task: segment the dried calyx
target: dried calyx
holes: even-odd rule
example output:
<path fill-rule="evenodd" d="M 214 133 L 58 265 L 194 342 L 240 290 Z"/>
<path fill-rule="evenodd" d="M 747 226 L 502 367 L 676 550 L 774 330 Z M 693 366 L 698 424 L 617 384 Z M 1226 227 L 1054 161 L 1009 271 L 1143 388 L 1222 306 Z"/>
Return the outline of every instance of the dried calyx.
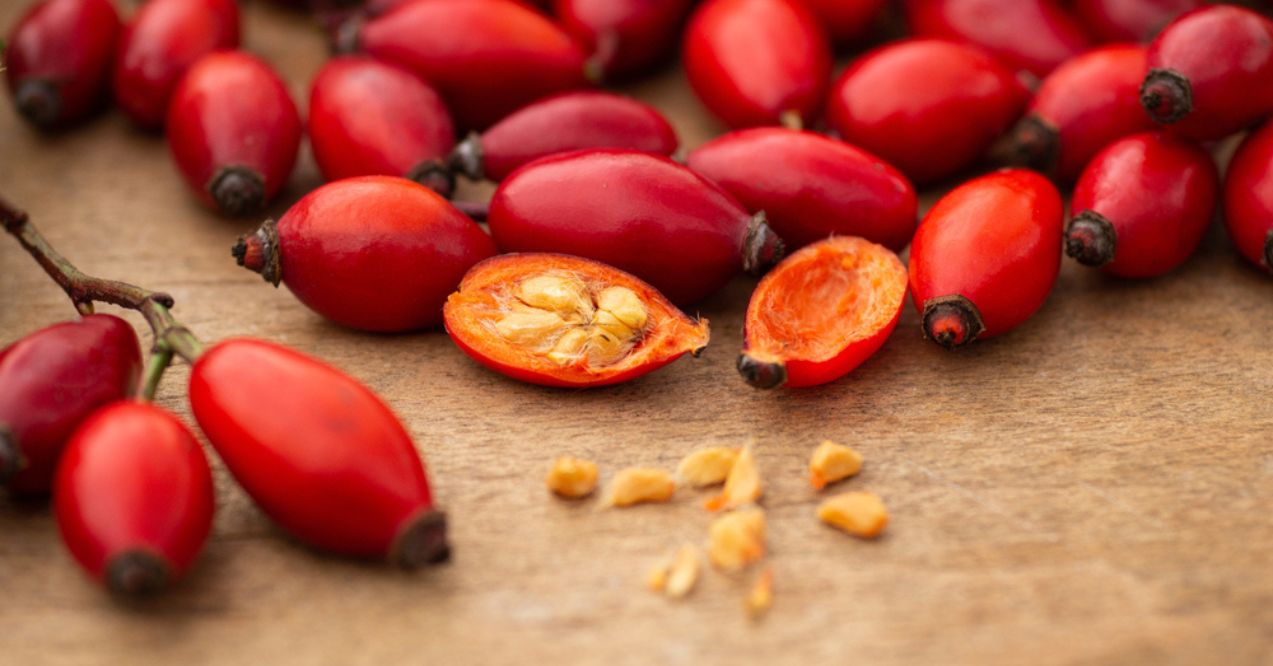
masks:
<path fill-rule="evenodd" d="M 1192 111 L 1192 88 L 1189 80 L 1179 73 L 1169 69 L 1155 69 L 1150 70 L 1141 87 L 1140 96 L 1142 104 L 1153 120 L 1159 123 L 1170 124 L 1180 121 Z"/>
<path fill-rule="evenodd" d="M 15 105 L 22 116 L 37 127 L 48 128 L 54 126 L 61 115 L 61 100 L 56 85 L 48 80 L 38 79 L 26 80 L 20 85 L 15 93 Z"/>
<path fill-rule="evenodd" d="M 961 294 L 929 299 L 924 305 L 923 314 L 923 326 L 926 336 L 945 348 L 952 350 L 963 346 L 975 340 L 984 329 L 983 321 L 977 306 Z"/>
<path fill-rule="evenodd" d="M 1098 267 L 1106 264 L 1114 259 L 1117 243 L 1117 235 L 1112 223 L 1106 218 L 1095 211 L 1085 210 L 1070 221 L 1066 231 L 1066 254 L 1085 266 Z"/>
<path fill-rule="evenodd" d="M 163 558 L 153 553 L 143 550 L 127 550 L 113 557 L 107 564 L 104 578 L 109 591 L 122 596 L 137 598 L 151 595 L 165 588 L 171 577 L 169 566 Z"/>
<path fill-rule="evenodd" d="M 1033 113 L 1021 119 L 1007 135 L 991 149 L 991 156 L 996 163 L 1011 166 L 1023 166 L 1049 174 L 1054 172 L 1059 160 L 1060 137 L 1056 127 Z"/>
<path fill-rule="evenodd" d="M 223 168 L 214 176 L 208 187 L 210 194 L 220 210 L 231 216 L 239 216 L 256 212 L 264 207 L 266 197 L 264 179 L 261 174 L 251 168 L 240 166 Z"/>
<path fill-rule="evenodd" d="M 3 424 L 0 424 L 0 485 L 7 483 L 23 466 L 20 448 L 11 430 Z"/>
<path fill-rule="evenodd" d="M 277 287 L 281 280 L 281 261 L 278 240 L 277 223 L 272 219 L 267 219 L 256 231 L 249 235 L 241 236 L 230 251 L 239 265 L 262 275 L 263 279 Z"/>
<path fill-rule="evenodd" d="M 437 564 L 448 560 L 451 554 L 447 536 L 447 526 L 445 514 L 433 509 L 428 509 L 406 522 L 399 532 L 390 548 L 389 559 L 390 563 L 405 569 L 413 569 L 428 564 Z"/>

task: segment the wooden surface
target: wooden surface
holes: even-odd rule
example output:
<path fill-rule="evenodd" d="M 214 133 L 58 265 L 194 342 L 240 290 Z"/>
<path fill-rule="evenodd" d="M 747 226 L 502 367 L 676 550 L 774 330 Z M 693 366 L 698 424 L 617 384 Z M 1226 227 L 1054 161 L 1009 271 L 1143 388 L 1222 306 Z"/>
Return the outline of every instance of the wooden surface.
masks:
<path fill-rule="evenodd" d="M 214 460 L 219 509 L 212 538 L 188 581 L 156 601 L 123 606 L 89 583 L 62 548 L 47 506 L 0 502 L 0 662 L 8 664 L 176 663 L 367 664 L 569 663 L 1190 664 L 1273 664 L 1273 415 L 1273 281 L 1238 262 L 1217 226 L 1198 257 L 1164 279 L 1137 284 L 1100 278 L 1067 262 L 1056 291 L 1041 313 L 1016 333 L 952 354 L 923 341 L 912 309 L 879 355 L 847 379 L 812 391 L 759 393 L 742 384 L 733 369 L 749 282 L 742 280 L 701 307 L 715 334 L 707 353 L 625 386 L 587 392 L 548 390 L 511 382 L 470 362 L 439 332 L 399 336 L 368 336 L 330 325 L 233 263 L 227 248 L 256 221 L 226 221 L 201 210 L 183 188 L 160 139 L 135 132 L 118 113 L 64 136 L 41 138 L 17 122 L 7 101 L 0 108 L 0 192 L 26 207 L 56 246 L 90 273 L 127 279 L 175 295 L 177 316 L 208 341 L 241 334 L 274 339 L 333 362 L 378 390 L 405 420 L 426 458 L 437 495 L 451 515 L 455 560 L 448 566 L 411 574 L 315 554 L 278 533 Z M 604 477 L 629 464 L 673 467 L 683 454 L 710 443 L 739 443 L 755 437 L 766 482 L 776 602 L 768 618 L 751 623 L 740 605 L 748 581 L 708 573 L 692 597 L 673 604 L 642 589 L 645 571 L 672 546 L 703 539 L 708 521 L 699 493 L 682 491 L 671 505 L 605 511 L 549 498 L 541 481 L 547 462 L 558 454 L 574 454 L 599 461 Z M 867 489 L 884 496 L 894 520 L 880 542 L 863 543 L 819 525 L 803 469 L 812 447 L 829 436 L 865 453 L 865 473 L 835 490 Z M 0 342 L 74 314 L 63 296 L 9 240 L 0 245 Z M 299 100 L 325 54 L 321 39 L 301 20 L 259 5 L 246 12 L 248 46 L 278 64 Z M 717 132 L 676 74 L 631 90 L 669 111 L 690 147 Z M 181 366 L 165 380 L 158 402 L 189 419 Z M 319 181 L 307 155 L 276 213 Z M 4 2 L 0 25 L 11 26 L 22 2 Z"/>

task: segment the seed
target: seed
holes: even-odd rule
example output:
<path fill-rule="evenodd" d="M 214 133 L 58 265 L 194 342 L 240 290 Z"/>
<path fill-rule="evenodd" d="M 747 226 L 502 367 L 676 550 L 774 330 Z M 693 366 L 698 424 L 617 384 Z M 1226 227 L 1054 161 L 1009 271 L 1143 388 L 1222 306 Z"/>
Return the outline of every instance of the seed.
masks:
<path fill-rule="evenodd" d="M 755 503 L 761 497 L 763 490 L 752 447 L 749 445 L 744 447 L 732 466 L 726 479 L 724 488 L 721 494 L 708 500 L 705 505 L 708 510 L 712 511 L 733 509 Z"/>
<path fill-rule="evenodd" d="M 588 496 L 595 490 L 598 474 L 598 469 L 596 463 L 571 457 L 561 457 L 555 460 L 546 478 L 546 485 L 553 493 L 565 498 L 575 499 Z"/>
<path fill-rule="evenodd" d="M 752 508 L 728 513 L 717 518 L 710 526 L 708 556 L 714 566 L 725 571 L 737 571 L 749 564 L 758 560 L 764 556 L 765 519 L 763 509 Z"/>
<path fill-rule="evenodd" d="M 520 345 L 535 346 L 550 338 L 558 331 L 568 325 L 558 314 L 549 311 L 533 309 L 517 309 L 507 314 L 495 324 L 496 331 L 501 337 Z"/>
<path fill-rule="evenodd" d="M 724 447 L 712 447 L 693 452 L 685 457 L 678 466 L 677 475 L 682 482 L 694 487 L 704 487 L 721 483 L 725 481 L 739 455 L 739 449 Z"/>
<path fill-rule="evenodd" d="M 773 581 L 773 572 L 771 567 L 766 567 L 761 573 L 757 579 L 746 600 L 746 606 L 749 613 L 753 618 L 757 618 L 767 612 L 773 601 L 772 589 Z"/>
<path fill-rule="evenodd" d="M 691 544 L 686 544 L 663 560 L 650 574 L 646 582 L 652 590 L 663 593 L 672 598 L 682 598 L 692 591 L 698 579 L 700 567 L 700 557 L 699 550 Z"/>
<path fill-rule="evenodd" d="M 594 366 L 601 366 L 608 365 L 622 359 L 631 347 L 629 339 L 619 337 L 610 332 L 599 327 L 593 327 L 590 331 L 587 348 L 589 363 Z"/>
<path fill-rule="evenodd" d="M 675 490 L 675 484 L 670 474 L 664 470 L 649 468 L 629 468 L 620 471 L 611 482 L 604 505 L 623 507 L 645 502 L 665 502 L 671 498 Z"/>
<path fill-rule="evenodd" d="M 886 507 L 879 496 L 868 492 L 850 492 L 829 498 L 818 507 L 817 514 L 822 522 L 840 529 L 852 535 L 864 538 L 874 538 L 883 531 L 889 519 Z"/>
<path fill-rule="evenodd" d="M 573 328 L 565 332 L 559 339 L 547 356 L 551 361 L 560 365 L 568 365 L 578 360 L 582 355 L 584 346 L 588 343 L 588 335 L 585 329 Z"/>
<path fill-rule="evenodd" d="M 552 275 L 540 275 L 523 280 L 518 287 L 517 297 L 523 302 L 533 307 L 554 312 L 567 320 L 573 319 L 585 322 L 592 318 L 593 307 L 587 286 L 577 278 Z"/>
<path fill-rule="evenodd" d="M 829 484 L 854 476 L 860 472 L 863 460 L 861 455 L 849 447 L 835 443 L 829 440 L 823 440 L 811 456 L 810 465 L 810 484 L 819 491 Z"/>
<path fill-rule="evenodd" d="M 613 316 L 615 320 L 633 332 L 640 332 L 645 326 L 648 319 L 647 309 L 637 294 L 626 287 L 614 286 L 605 289 L 597 295 L 597 305 L 600 310 Z M 603 324 L 598 316 L 598 326 Z"/>

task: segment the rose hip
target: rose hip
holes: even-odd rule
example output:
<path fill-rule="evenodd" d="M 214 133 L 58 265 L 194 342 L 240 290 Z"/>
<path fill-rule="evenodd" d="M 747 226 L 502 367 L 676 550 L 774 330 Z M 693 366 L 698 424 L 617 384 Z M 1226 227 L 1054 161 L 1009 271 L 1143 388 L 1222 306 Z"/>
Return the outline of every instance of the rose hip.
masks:
<path fill-rule="evenodd" d="M 239 263 L 277 286 L 281 280 L 309 308 L 333 321 L 357 329 L 380 332 L 397 332 L 439 325 L 443 303 L 470 267 L 495 253 L 494 244 L 482 229 L 432 190 L 402 178 L 369 176 L 339 181 L 321 187 L 300 200 L 276 223 L 268 220 L 256 233 L 241 238 L 233 251 Z"/>
<path fill-rule="evenodd" d="M 1072 9 L 1076 17 L 1092 37 L 1101 42 L 1146 42 L 1178 16 L 1203 5 L 1203 0 L 1074 0 Z"/>
<path fill-rule="evenodd" d="M 919 226 L 910 251 L 910 290 L 916 306 L 922 315 L 925 335 L 949 350 L 1010 331 L 1028 319 L 1044 303 L 1058 276 L 1061 253 L 1062 201 L 1057 189 L 1043 175 L 1023 169 L 1005 169 L 970 181 L 952 190 L 937 202 Z"/>
<path fill-rule="evenodd" d="M 406 176 L 434 189 L 446 197 L 451 193 L 452 183 L 443 161 L 455 144 L 455 129 L 447 109 L 436 92 L 413 74 L 396 66 L 360 57 L 341 57 L 327 61 L 313 83 L 309 107 L 308 132 L 315 159 L 325 178 L 330 181 L 366 175 Z"/>
<path fill-rule="evenodd" d="M 1084 265 L 1096 267 L 1109 274 L 1129 278 L 1145 278 L 1159 276 L 1179 266 L 1192 255 L 1200 243 L 1214 212 L 1219 185 L 1218 173 L 1209 153 L 1193 144 L 1152 132 L 1122 138 L 1105 148 L 1087 165 L 1075 188 L 1071 205 L 1074 215 L 1066 230 L 1066 253 Z"/>
<path fill-rule="evenodd" d="M 825 35 L 811 11 L 793 0 L 709 0 L 695 10 L 684 38 L 683 54 L 685 70 L 691 87 L 711 112 L 732 128 L 782 123 L 791 126 L 811 124 L 819 116 L 831 68 L 831 52 Z"/>
<path fill-rule="evenodd" d="M 953 175 L 974 162 L 1018 118 L 1028 99 L 1028 92 L 1008 69 L 973 47 L 940 40 L 904 40 L 867 53 L 852 64 L 834 84 L 827 114 L 830 125 L 849 143 L 862 148 L 890 162 L 917 183 L 929 183 Z"/>
<path fill-rule="evenodd" d="M 513 113 L 481 134 L 472 134 L 457 147 L 451 160 L 460 171 L 473 180 L 488 179 L 500 182 L 518 168 L 539 158 L 570 151 L 592 148 L 617 148 L 670 156 L 679 145 L 675 131 L 662 114 L 652 107 L 636 100 L 605 92 L 580 91 L 560 94 L 531 104 Z"/>
<path fill-rule="evenodd" d="M 1247 137 L 1232 158 L 1225 177 L 1224 196 L 1225 224 L 1230 237 L 1242 255 L 1253 264 L 1261 267 L 1266 271 L 1273 271 L 1273 123 L 1267 123 Z"/>
<path fill-rule="evenodd" d="M 688 352 L 696 356 L 709 341 L 707 320 L 695 321 L 679 311 L 650 285 L 627 273 L 588 259 L 554 254 L 508 254 L 478 263 L 467 275 L 445 306 L 446 328 L 460 349 L 483 365 L 515 379 L 542 385 L 580 388 L 614 384 L 644 375 L 673 361 Z"/>
<path fill-rule="evenodd" d="M 400 64 L 425 79 L 442 94 L 458 123 L 465 129 L 484 129 L 514 110 L 546 95 L 586 86 L 583 51 L 568 35 L 539 12 L 511 0 L 429 0 L 406 3 L 361 25 L 352 23 L 340 38 L 340 49 L 349 51 L 360 49 L 372 57 Z"/>
<path fill-rule="evenodd" d="M 407 431 L 387 406 L 366 387 L 336 369 L 289 349 L 258 340 L 236 339 L 215 344 L 196 361 L 191 372 L 189 393 L 193 416 L 234 477 L 266 514 L 300 541 L 323 550 L 356 557 L 383 558 L 406 568 L 447 558 L 445 516 L 435 508 L 424 468 Z"/>
<path fill-rule="evenodd" d="M 541 159 L 516 172 L 500 185 L 492 199 L 488 222 L 493 238 L 501 250 L 519 252 L 560 252 L 605 262 L 647 281 L 677 304 L 693 303 L 713 293 L 742 270 L 755 271 L 777 261 L 783 245 L 759 216 L 753 217 L 726 192 L 689 169 L 665 157 L 620 150 L 579 151 Z"/>
<path fill-rule="evenodd" d="M 174 160 L 191 188 L 204 203 L 230 215 L 242 215 L 259 210 L 274 196 L 287 180 L 295 163 L 302 133 L 299 114 L 284 83 L 268 65 L 254 56 L 241 52 L 221 52 L 207 55 L 188 70 L 175 91 L 168 111 L 167 137 Z"/>
<path fill-rule="evenodd" d="M 130 395 L 135 391 L 141 368 L 138 339 L 131 325 L 119 318 L 108 315 L 89 315 L 78 321 L 56 324 L 31 334 L 0 351 L 0 482 L 17 494 L 35 494 L 49 492 L 62 449 L 76 427 L 97 408 Z"/>
<path fill-rule="evenodd" d="M 1063 62 L 1085 51 L 1089 45 L 1088 37 L 1073 16 L 1059 3 L 1054 0 L 906 0 L 905 5 L 908 23 L 915 36 L 951 39 L 981 47 L 1015 70 L 1024 70 L 1038 77 L 1044 77 Z"/>
<path fill-rule="evenodd" d="M 150 0 L 141 6 L 124 31 L 115 65 L 113 85 L 116 102 L 133 121 L 145 128 L 159 128 L 165 120 L 169 102 L 182 74 L 203 56 L 218 50 L 237 48 L 240 38 L 238 9 L 234 0 Z"/>
<path fill-rule="evenodd" d="M 819 241 L 789 256 L 762 279 L 749 301 L 744 327 L 744 349 L 736 364 L 741 375 L 752 386 L 765 389 L 784 385 L 795 388 L 818 385 L 839 379 L 864 362 L 882 346 L 896 326 L 904 304 L 907 290 L 907 269 L 891 250 L 860 238 L 838 236 Z"/>
<path fill-rule="evenodd" d="M 673 52 L 679 35 L 692 4 L 692 0 L 553 0 L 554 11 L 563 29 L 587 47 L 592 54 L 592 62 L 606 78 L 619 77 L 640 73 L 668 58 Z"/>
<path fill-rule="evenodd" d="M 119 36 L 121 22 L 110 0 L 44 0 L 33 5 L 15 26 L 4 48 L 5 75 L 17 109 L 27 121 L 41 129 L 60 128 L 80 120 L 99 109 L 105 96 L 110 65 Z"/>
<path fill-rule="evenodd" d="M 187 428 L 175 417 L 150 403 L 118 402 L 96 411 L 74 434 L 59 465 L 54 500 L 58 527 L 71 554 L 91 576 L 104 582 L 112 592 L 136 596 L 157 592 L 184 575 L 196 558 L 210 532 L 214 510 L 214 490 L 209 466 L 201 447 Z"/>
<path fill-rule="evenodd" d="M 1117 45 L 1095 49 L 1067 61 L 1045 78 L 1027 110 L 1027 115 L 1014 127 L 1007 141 L 1007 162 L 1041 171 L 1061 181 L 1072 181 L 1099 150 L 1121 137 L 1153 129 L 1154 125 L 1145 115 L 1138 101 L 1138 89 L 1145 70 L 1145 47 L 1137 45 Z"/>
<path fill-rule="evenodd" d="M 1149 70 L 1141 89 L 1141 102 L 1151 118 L 1161 124 L 1169 125 L 1172 132 L 1195 140 L 1219 139 L 1240 130 L 1273 112 L 1273 22 L 1252 11 L 1229 5 L 1217 5 L 1199 9 L 1181 16 L 1160 33 L 1150 45 L 1147 58 Z"/>
<path fill-rule="evenodd" d="M 864 37 L 875 20 L 882 12 L 889 0 L 805 0 L 805 3 L 814 14 L 835 43 L 846 44 L 857 41 Z"/>
<path fill-rule="evenodd" d="M 752 212 L 764 211 L 769 223 L 791 250 L 833 235 L 859 236 L 898 252 L 908 244 L 916 226 L 917 203 L 915 190 L 906 177 L 886 162 L 856 147 L 813 133 L 776 128 L 755 128 L 724 135 L 689 153 L 687 166 L 725 189 Z"/>

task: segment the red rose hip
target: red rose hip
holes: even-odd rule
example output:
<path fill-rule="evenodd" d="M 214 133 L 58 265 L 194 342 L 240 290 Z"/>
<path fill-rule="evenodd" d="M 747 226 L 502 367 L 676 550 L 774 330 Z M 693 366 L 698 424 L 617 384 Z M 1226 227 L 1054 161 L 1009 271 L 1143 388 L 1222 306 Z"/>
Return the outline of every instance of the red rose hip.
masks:
<path fill-rule="evenodd" d="M 914 36 L 950 39 L 979 46 L 1013 69 L 1026 71 L 1038 77 L 1044 77 L 1063 62 L 1085 51 L 1090 43 L 1082 28 L 1065 7 L 1055 0 L 905 0 L 907 19 Z"/>
<path fill-rule="evenodd" d="M 172 94 L 184 72 L 203 56 L 218 50 L 236 48 L 239 44 L 239 16 L 235 0 L 148 0 L 139 9 L 124 31 L 115 65 L 113 84 L 116 102 L 131 119 L 144 128 L 158 128 L 163 124 Z"/>
<path fill-rule="evenodd" d="M 752 212 L 764 211 L 769 224 L 792 250 L 833 235 L 859 236 L 898 252 L 908 244 L 916 226 L 917 201 L 914 187 L 897 169 L 863 150 L 818 134 L 775 128 L 755 128 L 724 135 L 689 153 L 687 166 L 725 189 Z"/>
<path fill-rule="evenodd" d="M 827 115 L 829 124 L 846 142 L 860 147 L 890 162 L 917 183 L 929 183 L 951 176 L 974 163 L 1019 116 L 1029 97 L 1013 73 L 979 50 L 972 47 L 941 40 L 904 40 L 869 52 L 853 63 L 833 85 Z"/>
<path fill-rule="evenodd" d="M 451 160 L 460 171 L 473 180 L 488 179 L 500 182 L 518 168 L 539 158 L 570 151 L 594 148 L 617 148 L 670 156 L 678 146 L 677 134 L 664 116 L 652 107 L 636 100 L 606 92 L 580 91 L 560 94 L 531 104 L 513 113 L 481 134 L 472 134 L 457 147 Z"/>
<path fill-rule="evenodd" d="M 403 567 L 414 567 L 448 557 L 444 514 L 436 510 L 423 466 L 407 431 L 384 403 L 366 387 L 336 369 L 287 348 L 256 340 L 236 339 L 215 344 L 196 361 L 191 372 L 189 394 L 193 416 L 234 477 L 269 517 L 302 542 L 325 551 L 354 557 L 385 558 Z"/>
<path fill-rule="evenodd" d="M 1057 189 L 1043 175 L 1023 169 L 1005 169 L 970 181 L 949 192 L 936 203 L 919 226 L 910 251 L 910 288 L 916 307 L 922 313 L 925 335 L 949 350 L 1011 331 L 1030 317 L 1044 303 L 1058 276 L 1061 253 L 1062 201 Z"/>
<path fill-rule="evenodd" d="M 592 55 L 591 62 L 606 77 L 619 77 L 640 73 L 658 64 L 672 54 L 684 23 L 692 4 L 692 0 L 553 0 L 554 11 L 563 29 L 589 48 Z"/>
<path fill-rule="evenodd" d="M 782 244 L 763 221 L 763 216 L 754 217 L 723 190 L 687 168 L 664 157 L 628 151 L 600 150 L 569 153 L 533 162 L 506 179 L 494 193 L 487 222 L 496 243 L 503 251 L 564 253 L 594 259 L 637 275 L 678 304 L 693 303 L 715 292 L 742 270 L 755 271 L 771 264 L 780 256 Z"/>
<path fill-rule="evenodd" d="M 189 69 L 175 91 L 168 111 L 167 136 L 173 158 L 191 188 L 204 203 L 230 215 L 242 215 L 260 210 L 285 183 L 296 161 L 302 130 L 298 112 L 283 82 L 268 65 L 254 56 L 241 52 L 220 52 L 206 56 Z"/>
<path fill-rule="evenodd" d="M 875 20 L 882 12 L 889 0 L 804 0 L 806 4 L 815 15 L 836 44 L 848 44 L 864 37 Z"/>
<path fill-rule="evenodd" d="M 685 69 L 690 85 L 709 110 L 727 125 L 734 128 L 780 124 L 791 126 L 811 124 L 819 116 L 831 68 L 831 53 L 825 34 L 809 10 L 794 0 L 709 0 L 695 10 L 684 38 L 683 55 Z"/>
<path fill-rule="evenodd" d="M 1273 22 L 1252 11 L 1229 5 L 1216 5 L 1184 14 L 1161 32 L 1150 45 L 1147 58 L 1148 70 L 1140 91 L 1141 102 L 1152 120 L 1169 126 L 1171 132 L 1196 140 L 1220 139 L 1253 124 L 1273 112 Z"/>
<path fill-rule="evenodd" d="M 1152 278 L 1176 268 L 1195 252 L 1212 218 L 1219 188 L 1218 172 L 1209 153 L 1191 143 L 1154 133 L 1143 133 L 1121 139 L 1103 149 L 1084 170 L 1076 186 L 1071 204 L 1074 215 L 1066 229 L 1066 253 L 1082 264 L 1099 268 L 1108 274 L 1130 278 Z"/>
<path fill-rule="evenodd" d="M 309 105 L 308 132 L 315 158 L 325 178 L 330 181 L 366 175 L 405 176 L 432 188 L 445 196 L 450 195 L 452 184 L 443 161 L 455 144 L 455 129 L 447 109 L 435 91 L 413 74 L 396 66 L 360 57 L 340 57 L 328 61 L 319 72 L 313 84 Z"/>
<path fill-rule="evenodd" d="M 78 321 L 60 323 L 30 334 L 0 351 L 0 482 L 19 495 L 49 492 L 59 458 L 74 429 L 93 411 L 104 405 L 130 396 L 136 389 L 141 369 L 141 359 L 138 340 L 132 326 L 122 319 L 108 315 L 89 315 Z"/>
<path fill-rule="evenodd" d="M 1158 32 L 1178 16 L 1203 5 L 1203 0 L 1073 0 L 1073 10 L 1076 17 L 1092 37 L 1101 42 L 1147 42 Z"/>
<path fill-rule="evenodd" d="M 4 68 L 8 85 L 18 111 L 27 121 L 41 129 L 55 129 L 79 121 L 100 108 L 105 96 L 110 68 L 120 30 L 120 20 L 110 0 L 44 0 L 33 5 L 14 27 L 4 47 Z"/>
<path fill-rule="evenodd" d="M 1267 271 L 1273 271 L 1273 123 L 1267 123 L 1248 136 L 1234 155 L 1228 167 L 1224 184 L 1224 201 L 1225 223 L 1230 237 L 1242 255 L 1253 264 Z"/>
<path fill-rule="evenodd" d="M 241 265 L 261 273 L 265 280 L 276 285 L 281 281 L 309 308 L 338 323 L 366 331 L 397 332 L 439 325 L 443 303 L 472 265 L 494 254 L 496 247 L 480 227 L 432 190 L 406 179 L 378 176 L 369 176 L 339 181 L 321 187 L 300 200 L 278 222 L 268 221 L 254 234 L 242 237 L 233 252 Z"/>
<path fill-rule="evenodd" d="M 76 431 L 59 466 L 54 501 L 58 525 L 67 548 L 86 571 L 116 593 L 135 596 L 157 592 L 184 575 L 201 550 L 210 531 L 214 512 L 214 494 L 210 469 L 200 445 L 186 427 L 172 415 L 149 403 L 118 402 L 98 410 Z"/>

